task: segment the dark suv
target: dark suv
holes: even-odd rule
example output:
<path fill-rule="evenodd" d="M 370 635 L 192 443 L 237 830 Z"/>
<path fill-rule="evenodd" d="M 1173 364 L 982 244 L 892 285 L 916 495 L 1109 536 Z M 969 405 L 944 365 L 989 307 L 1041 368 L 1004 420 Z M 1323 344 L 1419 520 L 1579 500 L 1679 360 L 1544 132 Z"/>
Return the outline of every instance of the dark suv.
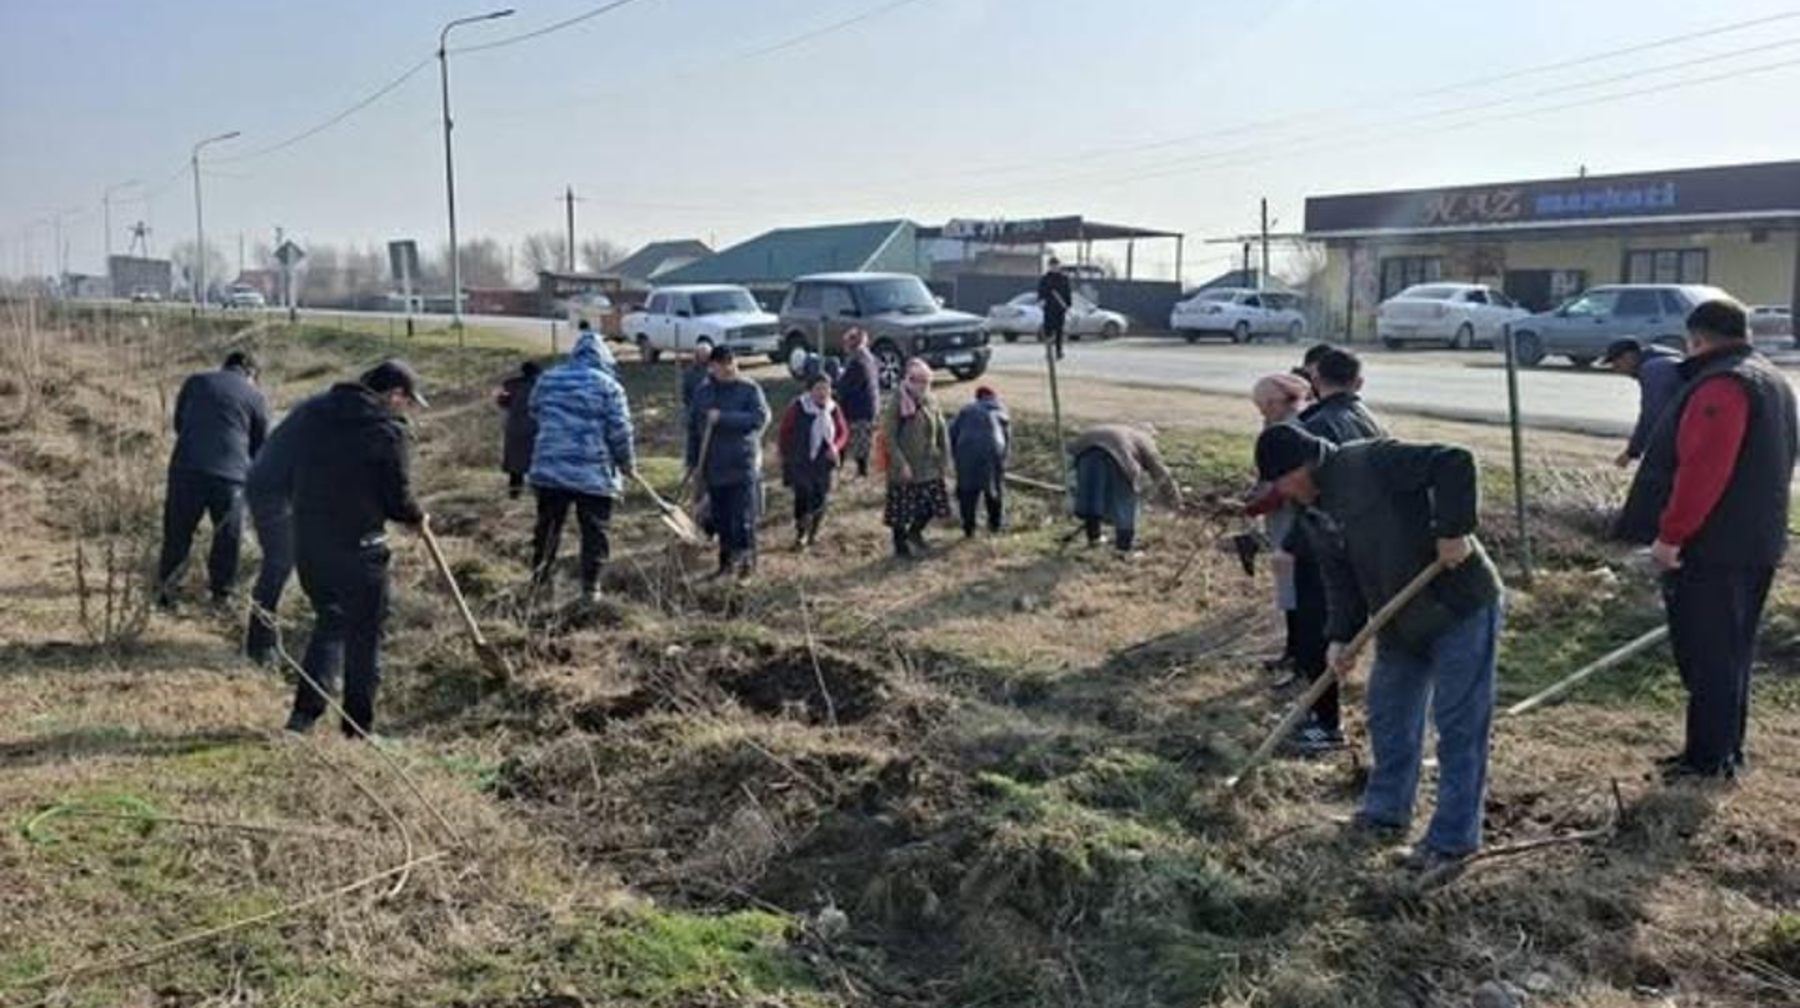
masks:
<path fill-rule="evenodd" d="M 972 380 L 986 372 L 991 354 L 982 318 L 971 314 L 946 310 L 918 277 L 907 274 L 839 273 L 800 277 L 791 287 L 780 312 L 782 351 L 797 378 L 808 352 L 841 357 L 843 333 L 858 326 L 869 333 L 871 349 L 878 362 L 883 388 L 891 388 L 899 381 L 907 359 L 919 358 L 935 369 L 946 369 L 959 380 Z"/>

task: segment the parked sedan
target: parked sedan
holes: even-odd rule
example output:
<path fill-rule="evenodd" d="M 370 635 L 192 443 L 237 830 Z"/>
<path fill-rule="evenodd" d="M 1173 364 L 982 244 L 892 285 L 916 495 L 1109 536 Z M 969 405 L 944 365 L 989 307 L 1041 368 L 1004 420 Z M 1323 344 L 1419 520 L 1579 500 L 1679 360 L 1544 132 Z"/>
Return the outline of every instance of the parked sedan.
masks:
<path fill-rule="evenodd" d="M 1497 289 L 1485 285 L 1458 283 L 1433 283 L 1406 288 L 1379 306 L 1377 317 L 1377 335 L 1384 346 L 1393 349 L 1415 342 L 1440 343 L 1456 349 L 1467 349 L 1477 345 L 1492 346 L 1502 337 L 1507 324 L 1530 314 Z"/>
<path fill-rule="evenodd" d="M 1550 312 L 1538 313 L 1510 324 L 1519 363 L 1533 367 L 1549 356 L 1562 355 L 1578 367 L 1586 367 L 1602 355 L 1609 344 L 1620 338 L 1633 338 L 1642 343 L 1655 343 L 1679 349 L 1685 345 L 1685 320 L 1694 307 L 1707 300 L 1731 297 L 1723 289 L 1704 285 L 1647 284 L 1619 284 L 1592 288 Z"/>
<path fill-rule="evenodd" d="M 1749 308 L 1749 326 L 1752 337 L 1778 343 L 1792 342 L 1800 347 L 1800 336 L 1794 331 L 1791 307 L 1787 305 L 1756 305 Z"/>
<path fill-rule="evenodd" d="M 1004 304 L 993 306 L 988 313 L 986 327 L 990 333 L 998 334 L 1008 343 L 1016 342 L 1020 336 L 1036 336 L 1042 331 L 1043 313 L 1039 298 L 1035 293 L 1029 292 L 1014 297 Z M 1081 295 L 1076 293 L 1066 318 L 1065 333 L 1069 338 L 1078 340 L 1084 336 L 1097 336 L 1104 339 L 1117 338 L 1128 329 L 1128 320 L 1123 314 L 1102 308 Z"/>
<path fill-rule="evenodd" d="M 1207 335 L 1227 337 L 1232 343 L 1245 343 L 1254 339 L 1274 337 L 1295 343 L 1305 334 L 1306 323 L 1296 296 L 1287 293 L 1236 288 L 1217 288 L 1203 291 L 1176 305 L 1171 314 L 1170 328 L 1192 343 Z"/>

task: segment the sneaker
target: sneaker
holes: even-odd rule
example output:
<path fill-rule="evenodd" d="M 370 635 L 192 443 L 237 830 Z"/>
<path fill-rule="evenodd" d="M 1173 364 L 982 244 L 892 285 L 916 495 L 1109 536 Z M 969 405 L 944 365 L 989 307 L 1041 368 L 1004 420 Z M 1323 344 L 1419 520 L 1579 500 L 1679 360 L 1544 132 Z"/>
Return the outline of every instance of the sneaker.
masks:
<path fill-rule="evenodd" d="M 1449 881 L 1460 875 L 1468 860 L 1468 854 L 1450 854 L 1422 844 L 1398 851 L 1393 859 L 1393 866 L 1408 873 L 1420 876 L 1442 872 L 1445 876 L 1439 881 Z"/>
<path fill-rule="evenodd" d="M 1684 751 L 1655 758 L 1654 764 L 1659 771 L 1665 771 L 1686 763 L 1687 757 L 1686 751 Z"/>
<path fill-rule="evenodd" d="M 1369 845 L 1384 845 L 1396 843 L 1405 835 L 1408 827 L 1375 820 L 1360 812 L 1334 818 L 1343 836 L 1355 843 Z"/>
<path fill-rule="evenodd" d="M 284 726 L 284 731 L 295 734 L 302 735 L 309 733 L 315 721 L 313 717 L 308 717 L 298 712 L 291 713 Z"/>
<path fill-rule="evenodd" d="M 1694 765 L 1684 760 L 1663 768 L 1661 775 L 1662 783 L 1668 786 L 1677 786 L 1686 784 L 1701 785 L 1728 785 L 1736 783 L 1740 769 L 1731 761 L 1714 767 L 1702 767 Z"/>
<path fill-rule="evenodd" d="M 1315 722 L 1307 724 L 1296 733 L 1291 744 L 1300 754 L 1309 756 L 1322 755 L 1345 748 L 1346 742 L 1341 729 L 1327 728 Z"/>
<path fill-rule="evenodd" d="M 580 603 L 587 606 L 595 606 L 600 602 L 602 593 L 598 587 L 591 586 L 582 588 L 579 598 Z"/>

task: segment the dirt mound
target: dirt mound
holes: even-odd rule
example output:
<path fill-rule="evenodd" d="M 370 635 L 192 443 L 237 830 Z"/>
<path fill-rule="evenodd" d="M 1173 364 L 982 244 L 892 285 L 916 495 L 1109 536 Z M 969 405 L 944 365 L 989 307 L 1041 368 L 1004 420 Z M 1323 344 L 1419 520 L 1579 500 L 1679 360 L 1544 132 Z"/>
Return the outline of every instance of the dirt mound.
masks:
<path fill-rule="evenodd" d="M 863 721 L 882 709 L 889 694 L 882 671 L 851 658 L 833 653 L 798 648 L 774 651 L 749 666 L 723 669 L 716 676 L 720 686 L 744 705 L 760 713 L 785 716 L 800 714 L 809 722 L 846 724 Z"/>

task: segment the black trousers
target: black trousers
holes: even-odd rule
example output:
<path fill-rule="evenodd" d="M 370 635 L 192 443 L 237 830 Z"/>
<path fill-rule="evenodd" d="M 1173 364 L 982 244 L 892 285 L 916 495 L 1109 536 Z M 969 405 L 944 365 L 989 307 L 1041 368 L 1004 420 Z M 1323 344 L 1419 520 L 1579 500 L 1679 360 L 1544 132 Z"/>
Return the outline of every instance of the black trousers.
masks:
<path fill-rule="evenodd" d="M 1742 764 L 1756 637 L 1774 573 L 1772 568 L 1744 568 L 1686 562 L 1681 568 L 1663 575 L 1662 589 L 1675 659 L 1689 698 L 1685 721 L 1684 762 L 1701 770 L 1714 771 Z"/>
<path fill-rule="evenodd" d="M 818 528 L 828 507 L 832 481 L 828 477 L 824 479 L 801 479 L 792 486 L 793 498 L 793 512 L 797 534 L 802 538 L 808 538 L 817 534 Z"/>
<path fill-rule="evenodd" d="M 1043 322 L 1043 332 L 1045 341 L 1052 346 L 1055 356 L 1060 360 L 1064 355 L 1064 342 L 1066 322 L 1065 316 L 1059 312 L 1045 311 Z"/>
<path fill-rule="evenodd" d="M 261 612 L 275 614 L 295 564 L 292 514 L 285 500 L 251 505 L 250 510 L 261 554 L 261 561 L 252 592 L 254 607 L 250 615 L 245 644 L 246 654 L 259 659 L 273 648 L 277 640 L 277 628 L 261 617 Z"/>
<path fill-rule="evenodd" d="M 1327 672 L 1328 641 L 1326 637 L 1327 605 L 1322 572 L 1318 562 L 1297 556 L 1295 564 L 1296 606 L 1291 615 L 1289 641 L 1297 675 L 1309 684 Z M 1341 724 L 1340 687 L 1335 681 L 1312 707 L 1315 720 L 1324 729 L 1336 731 Z"/>
<path fill-rule="evenodd" d="M 537 511 L 532 564 L 534 584 L 548 584 L 568 513 L 572 507 L 576 512 L 580 536 L 579 574 L 583 590 L 597 588 L 601 571 L 610 555 L 609 526 L 614 503 L 613 498 L 558 489 L 540 487 L 535 489 L 537 497 Z"/>
<path fill-rule="evenodd" d="M 737 563 L 749 563 L 755 560 L 759 487 L 755 481 L 727 486 L 708 486 L 708 493 L 711 521 L 719 540 L 719 560 L 721 568 Z"/>
<path fill-rule="evenodd" d="M 213 533 L 208 559 L 209 588 L 215 599 L 227 596 L 236 583 L 241 545 L 243 518 L 242 487 L 238 482 L 187 470 L 170 470 L 163 514 L 163 535 L 158 570 L 158 583 L 164 600 L 172 596 L 172 590 L 187 562 L 201 517 L 210 519 Z"/>
<path fill-rule="evenodd" d="M 351 548 L 298 543 L 298 579 L 315 612 L 315 624 L 302 664 L 309 677 L 326 691 L 335 691 L 341 670 L 343 682 L 343 706 L 349 718 L 342 728 L 347 736 L 354 736 L 350 721 L 366 732 L 373 731 L 375 702 L 380 682 L 380 644 L 387 612 L 389 551 L 385 545 Z M 303 678 L 298 684 L 290 727 L 305 729 L 327 710 L 326 699 Z"/>
<path fill-rule="evenodd" d="M 1004 485 L 996 479 L 990 484 L 978 484 L 966 486 L 959 483 L 957 489 L 957 500 L 962 528 L 965 535 L 973 535 L 976 527 L 979 506 L 985 501 L 985 507 L 988 531 L 997 533 L 1002 529 L 1004 514 Z"/>

